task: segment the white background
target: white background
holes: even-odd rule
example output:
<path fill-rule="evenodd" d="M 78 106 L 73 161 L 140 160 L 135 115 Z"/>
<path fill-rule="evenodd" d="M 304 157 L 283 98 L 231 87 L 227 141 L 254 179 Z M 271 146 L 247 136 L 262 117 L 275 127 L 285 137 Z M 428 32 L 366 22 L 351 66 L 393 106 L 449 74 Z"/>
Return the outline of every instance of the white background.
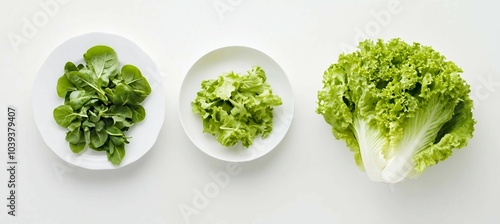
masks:
<path fill-rule="evenodd" d="M 500 88 L 500 51 L 499 4 L 495 1 L 464 1 L 452 0 L 430 1 L 329 1 L 321 4 L 317 1 L 210 0 L 170 1 L 137 0 L 132 1 L 21 0 L 0 2 L 0 164 L 6 164 L 6 138 L 7 104 L 17 107 L 19 155 L 17 217 L 7 216 L 7 170 L 0 168 L 0 223 L 186 223 L 283 223 L 331 223 L 335 224 L 376 223 L 392 224 L 401 223 L 500 223 L 500 169 L 498 165 L 500 139 L 497 132 Z M 363 38 L 387 38 L 400 37 L 408 42 L 416 41 L 433 47 L 463 68 L 463 77 L 469 82 L 476 105 L 474 116 L 478 120 L 474 137 L 466 148 L 456 151 L 451 158 L 429 169 L 416 180 L 410 180 L 391 186 L 373 182 L 356 167 L 351 153 L 343 142 L 335 140 L 323 118 L 315 113 L 317 92 L 320 88 L 323 71 L 336 61 L 340 52 Z M 165 122 L 155 146 L 140 160 L 124 168 L 110 171 L 91 171 L 71 166 L 57 157 L 44 143 L 34 123 L 31 104 L 31 92 L 37 71 L 51 51 L 70 37 L 96 31 L 114 33 L 133 40 L 154 59 L 161 70 L 166 93 Z M 197 149 L 184 132 L 178 117 L 178 98 L 183 77 L 194 62 L 208 51 L 228 45 L 245 45 L 261 50 L 276 60 L 289 77 L 295 96 L 295 116 L 289 131 L 281 143 L 269 154 L 255 161 L 235 165 L 237 175 L 231 175 L 228 184 L 221 187 L 210 178 L 211 173 L 226 172 L 226 163 L 212 158 Z M 192 208 L 185 218 L 179 208 Z M 34 24 L 35 28 L 26 33 L 28 23 Z M 206 189 L 212 190 L 209 195 L 199 196 Z M 21 38 L 16 42 L 11 41 L 14 35 Z M 50 3 L 49 11 L 43 8 Z"/>

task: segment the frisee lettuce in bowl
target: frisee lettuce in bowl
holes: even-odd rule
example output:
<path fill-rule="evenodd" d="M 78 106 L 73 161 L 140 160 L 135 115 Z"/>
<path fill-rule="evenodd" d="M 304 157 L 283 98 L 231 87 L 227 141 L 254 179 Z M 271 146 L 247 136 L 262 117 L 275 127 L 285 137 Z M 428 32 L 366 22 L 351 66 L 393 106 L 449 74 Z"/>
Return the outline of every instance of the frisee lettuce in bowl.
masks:
<path fill-rule="evenodd" d="M 57 107 L 53 110 L 53 116 L 57 124 L 67 129 L 66 140 L 69 144 L 69 148 L 75 153 L 79 153 L 87 147 L 97 151 L 105 151 L 110 162 L 116 165 L 120 164 L 125 155 L 125 145 L 129 143 L 129 137 L 124 134 L 135 124 L 145 119 L 146 112 L 141 104 L 151 92 L 151 88 L 148 82 L 139 69 L 133 65 L 120 66 L 116 52 L 110 46 L 98 45 L 87 50 L 83 57 L 86 65 L 80 64 L 76 65 L 72 62 L 67 62 L 64 68 L 64 74 L 57 80 L 57 95 L 64 99 L 64 104 Z"/>
<path fill-rule="evenodd" d="M 241 142 L 243 146 L 248 147 L 252 145 L 254 140 L 257 136 L 266 137 L 271 133 L 273 126 L 273 108 L 282 104 L 281 98 L 273 93 L 271 87 L 266 81 L 267 78 L 264 70 L 258 66 L 254 66 L 245 74 L 239 74 L 234 72 L 230 72 L 220 76 L 216 79 L 203 80 L 201 84 L 201 89 L 197 94 L 196 99 L 191 103 L 193 112 L 200 115 L 200 117 L 203 121 L 203 132 L 211 134 L 216 137 L 217 141 L 224 146 L 229 147 Z"/>

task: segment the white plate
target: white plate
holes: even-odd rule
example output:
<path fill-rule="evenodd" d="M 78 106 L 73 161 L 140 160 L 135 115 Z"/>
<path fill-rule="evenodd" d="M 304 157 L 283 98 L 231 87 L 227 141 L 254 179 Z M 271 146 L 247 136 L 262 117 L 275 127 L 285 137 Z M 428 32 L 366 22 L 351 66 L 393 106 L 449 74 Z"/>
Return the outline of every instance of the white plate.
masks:
<path fill-rule="evenodd" d="M 248 47 L 238 46 L 230 46 L 211 51 L 202 57 L 191 67 L 182 83 L 179 102 L 179 112 L 182 124 L 187 135 L 196 146 L 208 155 L 221 160 L 235 162 L 240 162 L 254 160 L 266 154 L 276 147 L 284 137 L 289 128 L 293 117 L 294 109 L 294 100 L 290 84 L 286 75 L 279 65 L 271 58 L 262 52 Z M 191 109 L 191 104 L 196 98 L 197 92 L 201 90 L 201 81 L 208 79 L 215 79 L 224 73 L 233 71 L 239 73 L 245 73 L 255 65 L 260 66 L 266 73 L 267 81 L 271 86 L 273 93 L 281 97 L 283 104 L 274 108 L 274 120 L 272 133 L 266 138 L 256 138 L 252 146 L 248 148 L 243 147 L 240 143 L 231 147 L 226 147 L 217 142 L 216 138 L 210 134 L 202 132 L 203 128 L 202 121 L 198 114 L 193 113 Z"/>
<path fill-rule="evenodd" d="M 53 50 L 41 67 L 35 81 L 33 93 L 33 106 L 35 122 L 46 144 L 61 158 L 69 163 L 83 168 L 99 170 L 104 169 L 114 169 L 123 167 L 139 159 L 152 147 L 156 140 L 164 120 L 165 100 L 165 92 L 161 80 L 159 69 L 151 58 L 133 42 L 120 36 L 104 33 L 90 33 L 74 37 L 64 42 Z M 122 64 L 132 64 L 139 68 L 150 84 L 152 92 L 141 105 L 146 109 L 146 119 L 130 128 L 126 135 L 131 137 L 130 143 L 125 146 L 126 154 L 120 165 L 116 166 L 109 162 L 105 152 L 99 152 L 88 148 L 78 154 L 73 153 L 65 139 L 66 129 L 57 125 L 53 117 L 53 109 L 62 104 L 64 100 L 58 97 L 56 90 L 57 80 L 64 72 L 64 66 L 66 62 L 70 61 L 76 64 L 83 63 L 83 54 L 91 47 L 97 45 L 108 45 L 116 51 L 121 68 Z"/>

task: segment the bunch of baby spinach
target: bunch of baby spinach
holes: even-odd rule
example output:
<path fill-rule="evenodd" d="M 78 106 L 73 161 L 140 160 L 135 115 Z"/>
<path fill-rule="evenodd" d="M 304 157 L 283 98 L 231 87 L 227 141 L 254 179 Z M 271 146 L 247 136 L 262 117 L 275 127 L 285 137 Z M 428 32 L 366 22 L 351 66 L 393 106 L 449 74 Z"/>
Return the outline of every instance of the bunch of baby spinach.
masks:
<path fill-rule="evenodd" d="M 77 65 L 71 62 L 67 62 L 64 68 L 64 73 L 57 81 L 57 93 L 59 97 L 64 98 L 64 104 L 54 109 L 53 115 L 57 124 L 68 129 L 65 139 L 74 153 L 79 153 L 87 146 L 94 150 L 106 152 L 109 161 L 116 165 L 120 164 L 125 155 L 125 144 L 129 144 L 128 137 L 124 134 L 130 127 L 144 119 L 146 115 L 145 109 L 140 105 L 151 92 L 151 87 L 138 68 L 132 65 L 124 65 L 119 71 L 119 62 L 116 52 L 108 46 L 98 45 L 87 50 L 83 57 L 86 65 L 81 64 Z"/>

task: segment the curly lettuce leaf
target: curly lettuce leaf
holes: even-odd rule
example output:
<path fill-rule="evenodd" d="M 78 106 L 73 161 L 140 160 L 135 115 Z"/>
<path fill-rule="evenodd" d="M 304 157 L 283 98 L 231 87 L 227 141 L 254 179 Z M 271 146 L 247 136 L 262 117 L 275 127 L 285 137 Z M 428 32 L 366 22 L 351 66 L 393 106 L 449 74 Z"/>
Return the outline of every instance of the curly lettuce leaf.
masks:
<path fill-rule="evenodd" d="M 345 141 L 347 145 L 354 153 L 355 161 L 360 168 L 365 170 L 372 180 L 382 182 L 394 183 L 423 172 L 426 168 L 446 159 L 452 154 L 452 149 L 464 148 L 472 137 L 475 121 L 472 116 L 473 103 L 469 96 L 470 87 L 460 76 L 461 70 L 458 66 L 430 47 L 414 43 L 410 45 L 397 38 L 386 42 L 379 40 L 375 42 L 368 40 L 360 43 L 356 52 L 340 55 L 337 63 L 331 65 L 323 75 L 323 87 L 318 93 L 318 106 L 316 112 L 322 115 L 327 123 L 331 125 L 334 137 Z"/>
<path fill-rule="evenodd" d="M 255 66 L 245 74 L 239 74 L 232 72 L 220 76 L 216 79 L 202 81 L 201 88 L 192 104 L 192 112 L 199 114 L 203 121 L 203 132 L 213 134 L 219 143 L 224 146 L 229 147 L 241 142 L 243 146 L 248 147 L 252 145 L 254 140 L 257 136 L 266 137 L 271 133 L 273 122 L 273 108 L 282 104 L 281 98 L 273 94 L 271 87 L 266 81 L 266 76 L 264 71 L 259 66 Z"/>

